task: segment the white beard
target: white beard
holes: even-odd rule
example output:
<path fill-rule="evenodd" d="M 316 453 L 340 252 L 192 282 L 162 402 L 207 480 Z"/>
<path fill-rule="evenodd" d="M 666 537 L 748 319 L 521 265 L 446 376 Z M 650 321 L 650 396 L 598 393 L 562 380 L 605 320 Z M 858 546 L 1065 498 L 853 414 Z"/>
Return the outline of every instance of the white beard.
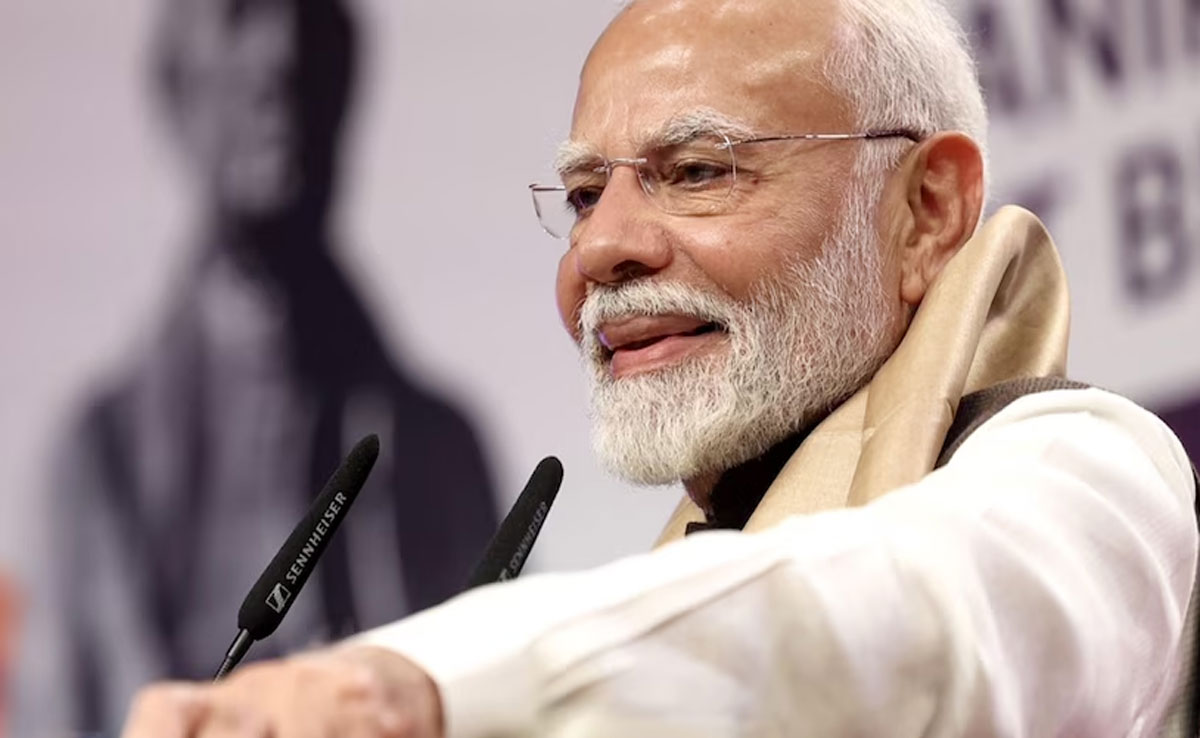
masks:
<path fill-rule="evenodd" d="M 580 322 L 583 358 L 590 380 L 594 448 L 603 465 L 617 475 L 637 484 L 667 484 L 729 469 L 755 457 L 792 434 L 816 422 L 866 383 L 895 347 L 882 280 L 881 252 L 872 219 L 879 188 L 857 185 L 851 191 L 839 227 L 813 262 L 789 265 L 782 274 L 757 288 L 746 302 L 679 284 L 637 280 L 612 286 L 593 286 L 582 307 Z M 667 368 L 614 380 L 596 331 L 603 321 L 636 315 L 692 315 L 725 327 L 727 348 L 692 357 Z"/>

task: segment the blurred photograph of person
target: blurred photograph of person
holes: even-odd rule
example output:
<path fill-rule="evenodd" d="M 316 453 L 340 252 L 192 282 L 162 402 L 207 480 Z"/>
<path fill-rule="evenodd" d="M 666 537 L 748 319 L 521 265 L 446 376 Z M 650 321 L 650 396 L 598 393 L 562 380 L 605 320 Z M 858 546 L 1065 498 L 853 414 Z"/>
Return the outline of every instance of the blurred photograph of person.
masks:
<path fill-rule="evenodd" d="M 89 400 L 57 461 L 52 488 L 54 561 L 44 575 L 54 592 L 64 676 L 29 706 L 38 716 L 63 715 L 70 730 L 112 730 L 120 723 L 132 692 L 151 679 L 211 677 L 234 631 L 236 611 L 247 590 L 350 446 L 368 432 L 383 438 L 382 458 L 352 514 L 278 634 L 250 654 L 265 657 L 315 645 L 437 603 L 459 590 L 496 525 L 491 478 L 476 432 L 462 411 L 426 390 L 393 360 L 376 324 L 339 262 L 332 212 L 341 175 L 339 152 L 360 56 L 354 10 L 338 0 L 163 0 L 156 37 L 154 87 L 163 119 L 195 188 L 199 218 L 170 298 L 140 350 Z"/>

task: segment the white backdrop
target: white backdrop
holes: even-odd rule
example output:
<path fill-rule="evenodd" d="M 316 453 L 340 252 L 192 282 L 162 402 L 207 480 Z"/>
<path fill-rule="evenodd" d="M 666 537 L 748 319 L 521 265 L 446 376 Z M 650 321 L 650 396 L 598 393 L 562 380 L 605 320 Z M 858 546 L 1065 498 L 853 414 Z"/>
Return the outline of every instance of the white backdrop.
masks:
<path fill-rule="evenodd" d="M 501 492 L 514 497 L 538 458 L 555 452 L 567 467 L 564 490 L 538 546 L 538 567 L 558 569 L 588 565 L 647 547 L 677 497 L 675 490 L 633 490 L 605 476 L 590 459 L 582 383 L 573 348 L 558 323 L 551 292 L 559 245 L 539 232 L 524 185 L 549 173 L 546 164 L 568 127 L 577 71 L 591 42 L 618 8 L 608 0 L 420 1 L 372 0 L 358 3 L 363 27 L 370 32 L 340 219 L 344 255 L 399 356 L 435 387 L 458 398 L 481 430 Z M 20 564 L 35 558 L 40 479 L 52 460 L 49 443 L 88 384 L 134 347 L 162 302 L 188 230 L 190 198 L 151 108 L 146 84 L 152 0 L 8 0 L 0 8 L 0 242 L 5 259 L 0 279 L 0 466 L 6 472 L 0 556 Z M 1130 17 L 1100 14 L 1101 2 L 1067 2 L 1076 14 L 1056 22 L 1039 0 L 965 0 L 959 10 L 976 30 L 991 27 L 983 71 L 1005 98 L 996 108 L 993 140 L 996 198 L 1041 203 L 1060 243 L 1074 288 L 1073 374 L 1152 403 L 1200 393 L 1200 347 L 1194 339 L 1200 311 L 1200 32 L 1199 19 L 1185 18 L 1185 0 L 1127 0 L 1110 4 Z M 1161 8 L 1164 21 L 1148 24 L 1144 7 Z M 1104 75 L 1114 58 L 1121 73 L 1113 80 Z M 1135 287 L 1131 274 L 1152 275 Z"/>

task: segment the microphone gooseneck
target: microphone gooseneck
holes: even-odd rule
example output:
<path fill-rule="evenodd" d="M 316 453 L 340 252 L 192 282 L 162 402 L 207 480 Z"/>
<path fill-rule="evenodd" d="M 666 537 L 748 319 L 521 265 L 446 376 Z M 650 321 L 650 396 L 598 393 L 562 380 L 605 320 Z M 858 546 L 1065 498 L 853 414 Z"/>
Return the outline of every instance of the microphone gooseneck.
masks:
<path fill-rule="evenodd" d="M 214 681 L 218 681 L 225 677 L 245 656 L 254 640 L 248 630 L 240 629 L 232 644 L 229 648 L 221 665 L 214 677 Z"/>
<path fill-rule="evenodd" d="M 539 463 L 513 507 L 503 521 L 468 581 L 466 589 L 515 578 L 521 571 L 538 536 L 561 485 L 563 476 L 563 467 L 557 458 L 550 456 Z"/>
<path fill-rule="evenodd" d="M 251 589 L 239 609 L 237 623 L 239 631 L 213 680 L 222 679 L 241 661 L 254 641 L 261 640 L 272 634 L 290 609 L 301 589 L 308 580 L 316 564 L 362 488 L 379 454 L 379 438 L 374 433 L 359 441 L 327 482 L 305 516 L 297 525 Z"/>

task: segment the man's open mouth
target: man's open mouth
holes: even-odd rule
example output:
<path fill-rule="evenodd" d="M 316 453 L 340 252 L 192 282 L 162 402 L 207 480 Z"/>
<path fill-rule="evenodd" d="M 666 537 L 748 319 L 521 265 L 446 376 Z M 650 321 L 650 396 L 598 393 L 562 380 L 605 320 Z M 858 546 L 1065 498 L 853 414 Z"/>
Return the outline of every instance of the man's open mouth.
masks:
<path fill-rule="evenodd" d="M 707 335 L 726 332 L 726 327 L 720 323 L 693 316 L 673 315 L 637 316 L 603 323 L 597 331 L 597 337 L 602 347 L 602 355 L 605 360 L 611 362 L 616 358 L 623 359 L 617 364 L 623 364 L 632 369 L 664 364 L 689 352 L 689 347 L 701 342 L 694 340 Z"/>
<path fill-rule="evenodd" d="M 610 357 L 616 350 L 629 351 L 635 351 L 655 344 L 672 337 L 683 337 L 698 336 L 724 329 L 716 323 L 706 323 L 691 330 L 671 333 L 665 333 L 641 339 L 629 341 L 609 347 L 605 346 L 605 351 Z"/>

